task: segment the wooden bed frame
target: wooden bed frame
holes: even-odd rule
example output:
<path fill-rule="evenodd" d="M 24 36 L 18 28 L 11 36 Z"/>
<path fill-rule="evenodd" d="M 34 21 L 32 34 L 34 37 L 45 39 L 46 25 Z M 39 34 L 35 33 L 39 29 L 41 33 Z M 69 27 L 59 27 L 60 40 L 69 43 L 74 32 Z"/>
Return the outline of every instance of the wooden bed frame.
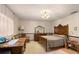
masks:
<path fill-rule="evenodd" d="M 68 30 L 68 25 L 63 25 L 59 24 L 59 25 L 54 27 L 54 34 L 64 35 L 68 36 L 68 32 L 69 28 Z M 40 36 L 39 38 L 39 42 L 45 49 L 46 47 L 46 52 L 47 50 L 47 39 L 44 38 Z"/>

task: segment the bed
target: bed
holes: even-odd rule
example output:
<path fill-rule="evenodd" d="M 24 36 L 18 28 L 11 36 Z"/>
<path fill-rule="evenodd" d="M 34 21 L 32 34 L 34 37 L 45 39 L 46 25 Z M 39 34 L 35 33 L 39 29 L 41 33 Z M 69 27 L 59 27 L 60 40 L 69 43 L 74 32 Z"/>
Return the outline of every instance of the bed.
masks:
<path fill-rule="evenodd" d="M 49 51 L 49 48 L 59 47 L 64 46 L 68 38 L 67 39 L 68 33 L 68 25 L 64 25 L 64 26 L 60 24 L 59 25 L 54 27 L 54 34 L 52 35 L 48 35 L 42 36 L 44 35 L 40 36 L 39 41 L 39 43 L 47 50 L 45 51 Z"/>

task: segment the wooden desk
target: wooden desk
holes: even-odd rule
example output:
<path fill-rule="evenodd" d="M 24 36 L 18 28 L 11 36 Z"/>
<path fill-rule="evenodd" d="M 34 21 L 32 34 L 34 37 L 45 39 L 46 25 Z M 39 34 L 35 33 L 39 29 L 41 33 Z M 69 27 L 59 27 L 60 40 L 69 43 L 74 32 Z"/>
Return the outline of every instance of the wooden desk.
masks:
<path fill-rule="evenodd" d="M 6 43 L 5 43 L 0 46 L 0 50 L 3 49 L 10 49 L 11 53 L 14 54 L 20 54 L 24 52 L 26 45 L 26 43 L 27 39 L 25 38 L 20 38 L 15 44 L 15 45 L 10 46 Z"/>

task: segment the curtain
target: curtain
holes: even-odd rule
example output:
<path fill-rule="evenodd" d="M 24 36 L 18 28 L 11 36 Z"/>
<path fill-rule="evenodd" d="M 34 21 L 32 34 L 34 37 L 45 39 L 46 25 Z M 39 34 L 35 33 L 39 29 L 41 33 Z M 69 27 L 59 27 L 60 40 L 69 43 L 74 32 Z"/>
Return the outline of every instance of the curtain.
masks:
<path fill-rule="evenodd" d="M 7 36 L 12 35 L 14 30 L 14 27 L 13 24 L 14 26 L 13 19 L 9 18 L 10 17 L 3 15 L 5 14 L 0 13 L 0 35 Z"/>

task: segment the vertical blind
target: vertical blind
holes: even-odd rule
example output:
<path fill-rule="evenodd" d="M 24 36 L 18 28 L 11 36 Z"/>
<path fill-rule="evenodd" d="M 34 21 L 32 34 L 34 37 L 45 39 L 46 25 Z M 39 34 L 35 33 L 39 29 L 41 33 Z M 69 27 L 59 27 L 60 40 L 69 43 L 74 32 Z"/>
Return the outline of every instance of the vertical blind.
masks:
<path fill-rule="evenodd" d="M 14 30 L 14 26 L 13 19 L 10 18 L 1 13 L 0 14 L 0 35 L 7 36 L 12 35 Z"/>

